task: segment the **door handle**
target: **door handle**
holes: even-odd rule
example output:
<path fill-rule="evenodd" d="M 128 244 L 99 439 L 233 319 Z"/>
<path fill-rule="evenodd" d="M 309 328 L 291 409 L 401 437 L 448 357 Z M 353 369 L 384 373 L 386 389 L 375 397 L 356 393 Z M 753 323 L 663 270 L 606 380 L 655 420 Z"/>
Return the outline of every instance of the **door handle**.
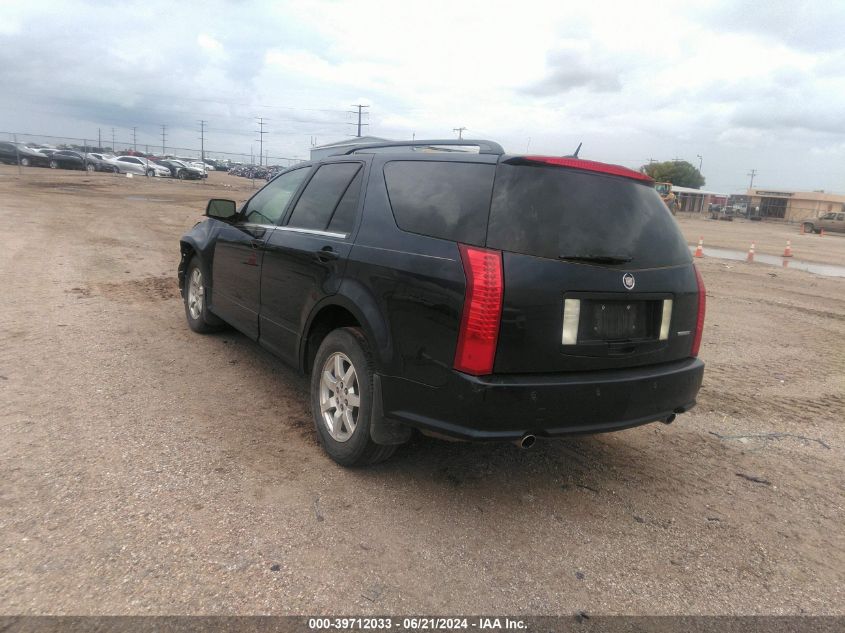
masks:
<path fill-rule="evenodd" d="M 334 250 L 331 246 L 326 246 L 319 250 L 314 253 L 316 259 L 321 262 L 326 263 L 330 261 L 338 259 L 339 255 Z"/>
<path fill-rule="evenodd" d="M 263 244 L 263 240 L 256 239 L 252 239 L 250 243 L 252 249 L 259 249 Z"/>

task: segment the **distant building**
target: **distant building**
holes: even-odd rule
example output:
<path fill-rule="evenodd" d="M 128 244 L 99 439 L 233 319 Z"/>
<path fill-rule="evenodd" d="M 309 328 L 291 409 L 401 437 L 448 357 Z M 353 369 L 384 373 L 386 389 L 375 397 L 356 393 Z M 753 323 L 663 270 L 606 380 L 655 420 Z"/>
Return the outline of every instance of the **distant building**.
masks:
<path fill-rule="evenodd" d="M 759 215 L 764 218 L 783 220 L 789 222 L 798 222 L 805 219 L 816 218 L 828 212 L 845 212 L 845 195 L 828 193 L 822 191 L 806 192 L 787 190 L 770 190 L 762 189 L 749 189 L 746 194 L 749 200 L 748 208 L 751 213 L 756 213 L 759 206 Z"/>
<path fill-rule="evenodd" d="M 341 154 L 353 148 L 357 145 L 380 142 L 385 142 L 390 140 L 384 138 L 372 136 L 363 136 L 344 139 L 336 142 L 312 147 L 310 151 L 310 160 L 315 161 L 336 154 Z"/>
<path fill-rule="evenodd" d="M 672 185 L 672 191 L 675 195 L 680 207 L 679 211 L 696 213 L 707 212 L 710 204 L 714 204 L 725 205 L 728 198 L 728 194 L 719 192 L 676 186 Z"/>

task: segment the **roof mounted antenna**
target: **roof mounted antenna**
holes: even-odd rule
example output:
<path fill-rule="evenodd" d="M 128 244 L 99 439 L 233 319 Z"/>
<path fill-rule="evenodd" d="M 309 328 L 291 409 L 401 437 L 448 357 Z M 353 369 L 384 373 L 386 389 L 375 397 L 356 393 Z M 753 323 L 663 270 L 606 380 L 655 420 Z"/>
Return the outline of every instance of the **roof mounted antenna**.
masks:
<path fill-rule="evenodd" d="M 574 158 L 578 158 L 578 155 L 582 146 L 583 142 L 579 142 L 579 144 L 574 153 L 572 156 Z"/>

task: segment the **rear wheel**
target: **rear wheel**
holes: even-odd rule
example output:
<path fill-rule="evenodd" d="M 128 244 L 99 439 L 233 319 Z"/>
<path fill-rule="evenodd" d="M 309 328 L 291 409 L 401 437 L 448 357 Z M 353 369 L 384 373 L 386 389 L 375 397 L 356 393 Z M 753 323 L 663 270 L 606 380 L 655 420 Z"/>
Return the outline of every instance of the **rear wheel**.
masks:
<path fill-rule="evenodd" d="M 154 177 L 155 175 L 155 171 L 151 169 L 149 169 L 148 171 L 147 169 L 146 175 L 149 177 Z"/>
<path fill-rule="evenodd" d="M 341 328 L 333 331 L 324 339 L 318 350 L 313 364 L 311 382 L 311 403 L 315 426 L 323 448 L 334 461 L 343 466 L 361 466 L 378 463 L 387 459 L 394 453 L 396 447 L 377 444 L 371 440 L 370 424 L 373 407 L 373 382 L 374 364 L 369 344 L 359 328 Z"/>
<path fill-rule="evenodd" d="M 89 172 L 95 172 L 96 170 L 96 166 L 92 163 L 88 163 L 86 166 L 86 170 Z"/>
<path fill-rule="evenodd" d="M 204 273 L 198 260 L 194 257 L 188 267 L 185 279 L 183 295 L 187 321 L 190 328 L 194 331 L 200 333 L 208 333 L 221 329 L 221 321 L 207 311 L 207 292 Z"/>
<path fill-rule="evenodd" d="M 814 225 L 810 223 L 805 223 L 803 226 L 805 233 L 812 234 L 815 232 Z"/>
<path fill-rule="evenodd" d="M 186 177 L 186 175 L 184 171 L 178 171 L 177 174 L 177 178 L 181 180 L 184 180 Z"/>

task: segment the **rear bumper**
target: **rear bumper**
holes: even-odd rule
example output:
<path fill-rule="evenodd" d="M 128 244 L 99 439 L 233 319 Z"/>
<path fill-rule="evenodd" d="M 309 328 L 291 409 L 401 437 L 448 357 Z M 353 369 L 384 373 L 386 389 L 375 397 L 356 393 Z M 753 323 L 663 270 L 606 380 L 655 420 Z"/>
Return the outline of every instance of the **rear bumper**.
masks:
<path fill-rule="evenodd" d="M 546 375 L 506 375 L 479 377 L 453 372 L 445 385 L 434 387 L 396 377 L 382 377 L 384 417 L 421 429 L 464 440 L 489 441 L 518 439 L 527 434 L 546 437 L 614 431 L 668 418 L 672 414 L 687 411 L 693 406 L 703 378 L 704 363 L 695 357 L 676 362 L 638 368 Z"/>

